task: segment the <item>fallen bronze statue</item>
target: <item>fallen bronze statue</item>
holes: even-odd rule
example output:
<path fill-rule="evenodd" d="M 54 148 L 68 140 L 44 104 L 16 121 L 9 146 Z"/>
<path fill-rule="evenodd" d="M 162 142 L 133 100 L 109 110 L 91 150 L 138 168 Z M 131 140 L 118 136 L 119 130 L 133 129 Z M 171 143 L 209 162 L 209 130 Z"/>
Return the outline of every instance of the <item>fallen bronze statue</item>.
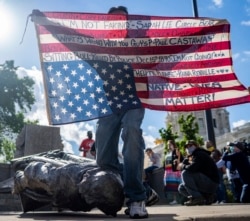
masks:
<path fill-rule="evenodd" d="M 53 151 L 19 158 L 12 161 L 15 174 L 14 175 L 14 181 L 13 194 L 19 194 L 21 200 L 23 212 L 33 211 L 46 206 L 60 210 L 68 209 L 74 211 L 89 211 L 94 208 L 97 208 L 107 215 L 116 216 L 117 212 L 122 208 L 124 200 L 123 183 L 119 175 L 110 171 L 102 170 L 95 164 L 95 161 L 91 160 L 61 151 Z"/>

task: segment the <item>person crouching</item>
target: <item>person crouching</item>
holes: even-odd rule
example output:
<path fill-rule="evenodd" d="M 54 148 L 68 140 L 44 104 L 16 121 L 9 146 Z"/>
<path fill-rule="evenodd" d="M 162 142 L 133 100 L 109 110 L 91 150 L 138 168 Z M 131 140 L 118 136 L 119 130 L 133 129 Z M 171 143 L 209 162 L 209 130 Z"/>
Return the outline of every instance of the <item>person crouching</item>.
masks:
<path fill-rule="evenodd" d="M 203 204 L 209 205 L 213 203 L 216 192 L 219 182 L 219 177 L 218 170 L 215 163 L 210 156 L 210 152 L 204 149 L 199 147 L 197 143 L 193 140 L 188 140 L 185 146 L 187 156 L 179 166 L 182 171 L 181 175 L 182 181 L 178 188 L 179 193 L 189 199 L 183 204 L 188 206 L 201 205 L 205 205 Z"/>

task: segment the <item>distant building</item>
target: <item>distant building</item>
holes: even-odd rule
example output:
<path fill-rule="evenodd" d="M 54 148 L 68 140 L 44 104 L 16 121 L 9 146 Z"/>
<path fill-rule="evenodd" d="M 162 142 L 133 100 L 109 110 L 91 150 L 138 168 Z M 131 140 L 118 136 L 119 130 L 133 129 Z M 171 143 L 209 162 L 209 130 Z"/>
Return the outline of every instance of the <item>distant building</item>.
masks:
<path fill-rule="evenodd" d="M 221 149 L 226 146 L 226 143 L 229 142 L 239 141 L 241 142 L 245 141 L 248 143 L 250 143 L 250 122 L 247 122 L 247 123 L 241 126 L 233 128 L 234 129 L 230 132 L 218 137 L 216 137 L 216 142 L 218 150 L 219 149 Z"/>
<path fill-rule="evenodd" d="M 166 124 L 172 123 L 173 127 L 173 131 L 176 132 L 181 135 L 180 129 L 180 125 L 177 122 L 181 115 L 185 115 L 183 116 L 185 117 L 191 113 L 194 115 L 199 126 L 199 132 L 200 136 L 202 136 L 204 140 L 208 140 L 207 132 L 207 128 L 205 111 L 193 111 L 191 112 L 168 112 L 166 120 Z M 230 128 L 229 113 L 225 108 L 220 108 L 216 109 L 212 109 L 212 114 L 213 122 L 215 137 L 217 137 L 230 132 Z"/>

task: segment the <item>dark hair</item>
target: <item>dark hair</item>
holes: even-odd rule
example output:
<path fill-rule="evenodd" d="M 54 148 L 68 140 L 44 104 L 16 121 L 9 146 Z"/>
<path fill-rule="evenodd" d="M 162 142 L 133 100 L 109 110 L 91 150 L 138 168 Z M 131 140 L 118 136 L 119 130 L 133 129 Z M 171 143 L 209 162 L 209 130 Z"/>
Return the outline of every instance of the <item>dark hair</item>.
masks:
<path fill-rule="evenodd" d="M 193 145 L 197 147 L 198 147 L 198 143 L 197 145 L 196 141 L 192 140 L 188 140 L 187 142 L 186 140 L 186 143 L 184 147 L 187 148 L 189 146 Z"/>
<path fill-rule="evenodd" d="M 151 152 L 153 150 L 150 148 L 148 148 L 144 151 L 147 152 Z"/>
<path fill-rule="evenodd" d="M 92 131 L 87 131 L 87 136 L 92 138 L 93 134 L 92 135 Z"/>
<path fill-rule="evenodd" d="M 173 145 L 175 150 L 177 147 L 178 149 L 176 142 L 175 144 L 175 140 L 170 140 L 172 139 L 168 140 L 168 143 Z"/>
<path fill-rule="evenodd" d="M 128 11 L 126 7 L 122 6 L 118 6 L 116 7 L 111 7 L 108 12 L 109 14 L 119 10 L 120 11 L 122 11 L 126 13 L 127 15 L 128 13 Z"/>

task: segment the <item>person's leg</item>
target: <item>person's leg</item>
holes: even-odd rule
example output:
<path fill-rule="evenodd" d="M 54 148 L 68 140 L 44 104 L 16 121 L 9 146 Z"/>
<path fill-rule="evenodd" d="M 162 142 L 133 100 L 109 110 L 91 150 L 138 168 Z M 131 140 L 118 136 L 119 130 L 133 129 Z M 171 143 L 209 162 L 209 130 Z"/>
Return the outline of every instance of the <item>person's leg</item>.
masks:
<path fill-rule="evenodd" d="M 216 193 L 216 192 L 218 185 L 212 181 L 208 177 L 201 173 L 193 173 L 186 170 L 182 172 L 182 179 L 185 187 L 190 196 L 195 197 L 201 197 L 203 193 L 204 194 L 211 194 Z"/>
<path fill-rule="evenodd" d="M 250 186 L 248 184 L 244 184 L 242 187 L 242 191 L 240 201 L 242 203 L 250 203 Z"/>
<path fill-rule="evenodd" d="M 122 120 L 122 137 L 124 144 L 123 148 L 124 166 L 124 189 L 126 197 L 130 199 L 128 203 L 139 201 L 142 201 L 146 199 L 146 192 L 142 181 L 144 162 L 144 153 L 145 145 L 142 134 L 141 125 L 142 121 L 144 117 L 145 109 L 133 109 L 126 112 Z"/>
<path fill-rule="evenodd" d="M 174 205 L 178 203 L 178 199 L 179 200 L 177 196 L 178 196 L 178 188 L 181 182 L 181 172 L 179 171 L 170 171 L 168 175 L 169 177 L 170 175 L 170 184 L 171 188 L 170 189 L 172 193 L 172 199 L 174 199 L 170 202 L 169 203 L 170 205 Z"/>
<path fill-rule="evenodd" d="M 142 181 L 144 162 L 144 153 L 145 145 L 144 140 L 142 136 L 141 124 L 144 117 L 145 109 L 134 109 L 128 111 L 124 116 L 122 122 L 122 137 L 124 144 L 123 148 L 124 166 L 124 186 L 125 196 L 129 199 L 127 203 L 130 218 L 147 218 L 148 214 L 145 205 L 146 195 L 146 191 Z"/>
<path fill-rule="evenodd" d="M 236 200 L 236 202 L 238 202 L 239 204 L 241 196 L 242 188 L 243 185 L 241 180 L 239 179 L 241 178 L 234 178 L 236 179 L 232 179 L 233 186 Z"/>
<path fill-rule="evenodd" d="M 189 196 L 193 197 L 194 198 L 202 197 L 202 194 L 201 194 L 199 189 L 198 188 L 196 180 L 197 180 L 197 176 L 199 176 L 199 173 L 195 173 L 184 170 L 182 173 L 182 183 L 179 187 L 180 191 L 181 194 L 188 197 Z M 202 180 L 199 182 L 203 182 Z"/>
<path fill-rule="evenodd" d="M 184 183 L 181 183 L 178 188 L 179 193 L 186 198 L 191 197 L 191 196 L 185 187 Z"/>
<path fill-rule="evenodd" d="M 217 188 L 216 195 L 217 195 L 217 199 L 218 203 L 225 203 L 227 201 L 226 188 L 224 183 L 223 174 L 221 170 L 218 170 L 220 178 L 220 179 L 219 183 L 220 182 Z"/>
<path fill-rule="evenodd" d="M 205 204 L 210 205 L 213 200 L 212 198 L 216 192 L 216 191 L 218 184 L 217 184 L 212 181 L 202 173 L 193 173 L 186 170 L 185 169 L 182 173 L 182 182 L 179 187 L 179 191 L 182 195 L 187 196 L 191 199 L 183 204 L 188 205 L 200 205 Z"/>
<path fill-rule="evenodd" d="M 148 179 L 150 175 L 151 173 L 152 175 L 153 170 L 159 168 L 156 166 L 150 166 L 144 169 L 145 173 L 145 181 L 148 181 Z"/>
<path fill-rule="evenodd" d="M 145 188 L 147 200 L 146 198 L 146 206 L 151 206 L 155 204 L 160 200 L 159 196 L 154 189 L 152 189 L 148 183 L 149 182 L 145 182 L 144 180 L 143 184 Z"/>
<path fill-rule="evenodd" d="M 97 123 L 96 138 L 95 142 L 96 152 L 96 159 L 97 165 L 104 169 L 109 169 L 116 172 L 120 172 L 119 170 L 118 149 L 119 138 L 121 129 L 120 119 L 121 121 L 121 115 L 110 115 L 110 116 L 102 118 L 99 119 Z"/>

